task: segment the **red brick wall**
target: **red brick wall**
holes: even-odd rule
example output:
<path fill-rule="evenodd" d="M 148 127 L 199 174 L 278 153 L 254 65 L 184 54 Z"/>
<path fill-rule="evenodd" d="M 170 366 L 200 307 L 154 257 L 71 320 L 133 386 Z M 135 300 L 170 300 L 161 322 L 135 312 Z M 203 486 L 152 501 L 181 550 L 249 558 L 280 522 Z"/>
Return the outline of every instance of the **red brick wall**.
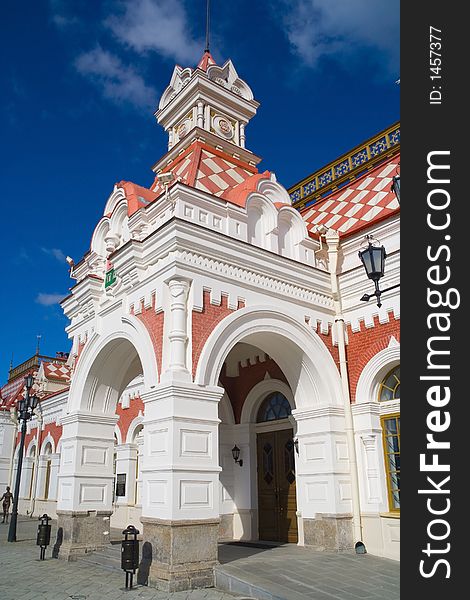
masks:
<path fill-rule="evenodd" d="M 162 355 L 163 337 L 164 315 L 163 311 L 156 313 L 155 310 L 155 295 L 152 295 L 151 307 L 147 308 L 142 307 L 142 312 L 136 316 L 144 325 L 149 333 L 157 359 L 158 365 L 157 364 L 158 373 L 161 374 Z"/>
<path fill-rule="evenodd" d="M 225 372 L 225 367 L 221 374 L 220 380 L 230 399 L 234 413 L 235 423 L 240 423 L 241 416 L 243 405 L 249 392 L 254 386 L 265 378 L 267 372 L 272 379 L 279 379 L 287 384 L 287 381 L 281 369 L 273 359 L 270 358 L 265 361 L 239 368 L 239 377 L 228 377 Z"/>
<path fill-rule="evenodd" d="M 337 346 L 333 345 L 332 336 L 332 328 L 330 324 L 328 333 L 322 333 L 319 325 L 317 329 L 317 333 L 325 345 L 332 356 L 335 363 L 339 371 L 339 354 Z"/>
<path fill-rule="evenodd" d="M 119 402 L 116 409 L 116 413 L 119 417 L 118 426 L 120 430 L 123 444 L 125 443 L 128 430 L 131 423 L 138 415 L 140 410 L 144 414 L 144 404 L 140 397 L 136 397 L 130 401 L 130 407 L 124 410 Z"/>
<path fill-rule="evenodd" d="M 347 330 L 348 336 L 348 344 L 346 349 L 348 364 L 351 401 L 355 403 L 355 398 L 358 380 L 362 371 L 371 358 L 379 352 L 388 347 L 391 336 L 395 337 L 398 342 L 400 339 L 400 325 L 399 320 L 395 320 L 392 314 L 390 316 L 390 322 L 381 324 L 378 320 L 378 317 L 374 318 L 374 327 L 366 328 L 363 322 L 360 325 L 360 331 L 352 332 L 350 325 Z"/>
<path fill-rule="evenodd" d="M 225 317 L 234 311 L 228 308 L 227 304 L 228 300 L 227 296 L 222 295 L 220 307 L 210 303 L 210 291 L 203 291 L 203 309 L 201 312 L 193 311 L 192 318 L 192 349 L 193 375 L 195 375 L 201 352 L 209 336 L 218 323 Z M 239 301 L 238 309 L 244 305 Z"/>
<path fill-rule="evenodd" d="M 42 443 L 49 433 L 54 441 L 55 445 L 55 449 L 57 452 L 57 448 L 62 432 L 62 426 L 54 423 L 48 423 L 41 434 L 40 444 L 42 447 Z M 30 432 L 26 434 L 24 448 L 27 449 L 32 439 L 36 437 L 36 432 L 37 428 L 33 428 Z M 16 445 L 19 445 L 21 433 L 18 433 L 17 438 Z"/>

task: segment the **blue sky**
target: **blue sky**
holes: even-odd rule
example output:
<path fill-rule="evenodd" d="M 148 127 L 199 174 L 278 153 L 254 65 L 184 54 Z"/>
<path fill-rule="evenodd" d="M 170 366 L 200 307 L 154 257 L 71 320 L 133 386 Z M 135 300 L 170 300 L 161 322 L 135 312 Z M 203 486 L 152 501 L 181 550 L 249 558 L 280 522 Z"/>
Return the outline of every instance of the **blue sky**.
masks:
<path fill-rule="evenodd" d="M 184 66 L 195 66 L 203 52 L 205 31 L 205 0 L 31 0 L 22 2 L 2 1 L 2 93 L 0 97 L 0 145 L 2 173 L 2 242 L 0 316 L 0 383 L 6 380 L 11 356 L 15 365 L 33 355 L 39 334 L 43 354 L 69 350 L 70 344 L 64 331 L 67 322 L 58 303 L 72 285 L 64 256 L 71 255 L 77 263 L 89 247 L 91 235 L 115 182 L 125 179 L 147 186 L 152 182 L 151 165 L 166 152 L 166 137 L 152 116 L 160 95 L 168 84 L 175 62 Z M 399 76 L 399 0 L 238 0 L 234 2 L 212 0 L 211 49 L 218 64 L 231 57 L 240 76 L 251 86 L 261 107 L 246 131 L 248 148 L 264 158 L 259 168 L 272 170 L 286 187 L 399 119 L 400 91 L 395 82 Z"/>

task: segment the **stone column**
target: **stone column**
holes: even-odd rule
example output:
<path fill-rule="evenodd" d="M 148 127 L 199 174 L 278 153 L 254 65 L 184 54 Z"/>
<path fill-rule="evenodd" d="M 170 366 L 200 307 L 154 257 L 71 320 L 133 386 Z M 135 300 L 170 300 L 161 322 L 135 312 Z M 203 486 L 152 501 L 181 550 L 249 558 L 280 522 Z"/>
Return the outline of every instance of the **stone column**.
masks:
<path fill-rule="evenodd" d="M 73 561 L 76 556 L 105 546 L 109 541 L 110 516 L 112 511 L 114 428 L 117 420 L 116 416 L 77 411 L 62 417 L 63 433 L 61 443 L 61 458 L 58 489 L 58 503 L 57 507 L 58 525 L 62 539 L 58 557 Z"/>
<path fill-rule="evenodd" d="M 175 278 L 168 281 L 169 297 L 168 315 L 169 312 L 169 326 L 167 330 L 167 341 L 168 365 L 165 371 L 162 375 L 162 381 L 178 380 L 185 381 L 190 381 L 191 375 L 187 367 L 188 319 L 188 307 L 187 303 L 190 284 L 188 280 L 181 278 Z"/>
<path fill-rule="evenodd" d="M 245 148 L 245 140 L 246 142 L 245 133 L 245 125 L 244 123 L 240 123 L 240 146 L 243 148 Z"/>
<path fill-rule="evenodd" d="M 297 460 L 297 487 L 298 509 L 302 513 L 304 544 L 320 550 L 330 551 L 352 549 L 354 545 L 352 523 L 352 501 L 350 469 L 343 406 L 325 406 L 305 411 L 298 410 L 291 411 L 298 425 L 297 434 L 299 453 Z"/>
<path fill-rule="evenodd" d="M 197 126 L 201 128 L 201 130 L 204 126 L 204 106 L 202 101 L 198 101 L 197 106 Z"/>
<path fill-rule="evenodd" d="M 218 462 L 218 402 L 223 394 L 223 389 L 198 386 L 188 382 L 162 383 L 155 389 L 142 395 L 145 406 L 144 417 L 144 438 L 142 476 L 142 518 L 144 543 L 148 543 L 152 549 L 152 560 L 149 576 L 149 584 L 168 592 L 213 586 L 214 581 L 213 568 L 217 561 L 217 547 L 219 523 L 219 511 L 218 492 L 220 468 Z"/>

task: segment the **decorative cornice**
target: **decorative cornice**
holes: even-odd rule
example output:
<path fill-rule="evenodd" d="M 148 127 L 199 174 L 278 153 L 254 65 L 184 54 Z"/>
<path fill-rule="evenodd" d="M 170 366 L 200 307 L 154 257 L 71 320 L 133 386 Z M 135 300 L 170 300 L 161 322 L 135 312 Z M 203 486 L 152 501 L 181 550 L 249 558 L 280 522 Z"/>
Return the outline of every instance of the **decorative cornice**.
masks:
<path fill-rule="evenodd" d="M 344 417 L 344 408 L 341 406 L 319 406 L 321 407 L 306 410 L 296 409 L 292 411 L 292 415 L 293 415 L 296 421 L 298 421 L 316 418 L 329 417 Z"/>
<path fill-rule="evenodd" d="M 243 267 L 232 265 L 227 262 L 218 260 L 193 252 L 186 250 L 179 250 L 174 252 L 175 259 L 199 268 L 205 273 L 210 272 L 225 276 L 231 280 L 235 279 L 256 287 L 267 289 L 271 292 L 298 299 L 311 304 L 323 306 L 333 311 L 333 300 L 328 296 L 285 281 L 270 275 L 265 275 Z"/>

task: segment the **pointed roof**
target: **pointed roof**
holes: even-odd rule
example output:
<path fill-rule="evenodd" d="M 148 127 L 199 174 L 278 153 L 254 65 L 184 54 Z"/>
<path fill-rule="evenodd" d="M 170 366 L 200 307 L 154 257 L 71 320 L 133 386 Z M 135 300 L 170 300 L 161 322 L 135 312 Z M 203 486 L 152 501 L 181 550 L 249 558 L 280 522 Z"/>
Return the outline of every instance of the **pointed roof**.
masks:
<path fill-rule="evenodd" d="M 255 190 L 258 182 L 262 179 L 270 179 L 270 173 L 266 171 L 260 175 L 256 167 L 230 155 L 197 139 L 170 164 L 166 171 L 173 172 L 174 178 L 169 185 L 170 188 L 178 182 L 200 190 L 239 206 L 244 206 L 246 199 L 250 192 Z M 128 216 L 158 199 L 165 192 L 165 188 L 160 182 L 157 176 L 149 189 L 130 182 L 124 181 L 117 183 L 117 187 L 123 188 L 128 199 Z"/>
<path fill-rule="evenodd" d="M 212 65 L 216 65 L 216 63 L 209 50 L 205 50 L 203 55 L 197 66 L 197 68 L 204 71 L 205 72 L 207 72 L 208 67 Z"/>

